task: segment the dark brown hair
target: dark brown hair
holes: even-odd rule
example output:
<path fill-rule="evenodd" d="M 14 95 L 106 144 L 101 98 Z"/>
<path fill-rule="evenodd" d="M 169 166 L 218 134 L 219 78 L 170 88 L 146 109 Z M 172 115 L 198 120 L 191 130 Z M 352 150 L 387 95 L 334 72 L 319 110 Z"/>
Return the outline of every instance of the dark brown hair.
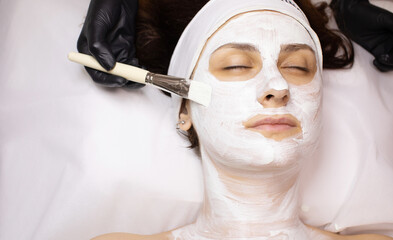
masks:
<path fill-rule="evenodd" d="M 195 15 L 209 0 L 140 0 L 139 4 L 136 31 L 137 31 L 136 43 L 137 55 L 141 65 L 145 66 L 147 69 L 155 73 L 166 74 L 169 66 L 170 59 L 181 34 L 187 25 Z"/>
<path fill-rule="evenodd" d="M 140 0 L 139 5 L 137 21 L 136 53 L 141 65 L 145 66 L 148 70 L 157 73 L 166 74 L 168 69 L 171 56 L 183 30 L 195 15 L 209 0 Z M 329 17 L 326 11 L 328 7 L 327 3 L 323 2 L 314 6 L 310 0 L 294 0 L 303 11 L 307 17 L 313 30 L 317 33 L 320 41 L 323 53 L 323 67 L 326 69 L 339 69 L 353 66 L 354 54 L 352 43 L 344 34 L 337 30 L 332 30 L 327 27 Z M 198 146 L 198 138 L 193 126 L 188 132 L 188 137 L 191 143 L 191 148 Z"/>

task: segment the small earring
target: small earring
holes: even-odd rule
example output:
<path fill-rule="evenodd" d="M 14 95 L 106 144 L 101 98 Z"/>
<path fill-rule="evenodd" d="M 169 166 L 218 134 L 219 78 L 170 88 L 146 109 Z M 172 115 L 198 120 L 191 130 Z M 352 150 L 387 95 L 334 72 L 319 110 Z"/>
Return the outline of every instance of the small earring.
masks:
<path fill-rule="evenodd" d="M 180 124 L 183 125 L 186 123 L 184 120 L 179 120 L 177 124 L 176 125 L 176 129 L 179 130 L 180 128 Z"/>

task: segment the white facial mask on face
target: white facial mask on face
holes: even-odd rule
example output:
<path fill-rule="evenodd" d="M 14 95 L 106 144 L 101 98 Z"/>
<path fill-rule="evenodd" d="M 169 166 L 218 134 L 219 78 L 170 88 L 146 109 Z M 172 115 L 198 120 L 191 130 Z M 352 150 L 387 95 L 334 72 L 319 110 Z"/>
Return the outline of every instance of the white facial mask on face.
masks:
<path fill-rule="evenodd" d="M 293 18 L 280 13 L 268 11 L 257 11 L 243 14 L 231 20 L 212 36 L 207 43 L 194 74 L 194 80 L 205 82 L 211 85 L 213 89 L 212 100 L 208 109 L 197 104 L 191 103 L 191 117 L 195 128 L 198 134 L 201 146 L 211 158 L 224 165 L 238 169 L 256 170 L 269 164 L 277 166 L 284 165 L 295 159 L 298 154 L 306 152 L 313 147 L 320 129 L 319 111 L 321 96 L 321 76 L 319 66 L 312 81 L 303 85 L 288 84 L 277 68 L 277 61 L 282 46 L 288 44 L 307 44 L 317 53 L 314 43 L 305 28 Z M 209 72 L 209 62 L 211 54 L 218 48 L 228 43 L 244 43 L 253 45 L 259 50 L 263 64 L 262 70 L 254 77 L 246 81 L 236 82 L 224 82 L 219 80 Z M 291 114 L 301 122 L 302 133 L 279 141 L 267 138 L 260 133 L 247 130 L 242 123 L 258 114 L 272 115 L 279 114 Z M 279 90 L 289 90 L 290 96 L 288 103 L 284 107 L 274 108 L 265 108 L 256 100 L 267 91 L 272 89 Z"/>

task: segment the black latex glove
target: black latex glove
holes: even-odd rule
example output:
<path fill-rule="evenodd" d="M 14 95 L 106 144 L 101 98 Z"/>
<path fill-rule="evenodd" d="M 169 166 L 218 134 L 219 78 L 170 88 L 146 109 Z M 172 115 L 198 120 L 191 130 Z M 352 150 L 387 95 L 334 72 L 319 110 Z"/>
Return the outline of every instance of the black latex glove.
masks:
<path fill-rule="evenodd" d="M 78 52 L 93 55 L 97 60 L 107 71 L 114 67 L 116 61 L 128 64 L 137 65 L 138 61 L 135 57 L 135 20 L 138 4 L 138 0 L 91 0 L 85 22 L 77 43 Z M 108 87 L 121 87 L 138 88 L 145 85 L 128 81 L 124 78 L 98 71 L 90 68 L 85 68 L 95 82 Z"/>
<path fill-rule="evenodd" d="M 333 0 L 331 5 L 334 11 L 337 23 L 340 29 L 347 34 L 350 38 L 368 51 L 375 57 L 374 64 L 380 71 L 386 71 L 393 70 L 393 13 L 370 4 L 368 0 Z"/>

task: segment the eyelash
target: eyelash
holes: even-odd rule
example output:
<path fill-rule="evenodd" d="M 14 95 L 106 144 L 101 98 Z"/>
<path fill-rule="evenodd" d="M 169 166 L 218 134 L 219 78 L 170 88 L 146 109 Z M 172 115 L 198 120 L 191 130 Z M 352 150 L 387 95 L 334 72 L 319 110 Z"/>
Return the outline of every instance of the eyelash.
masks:
<path fill-rule="evenodd" d="M 305 67 L 295 66 L 290 66 L 286 67 L 283 68 L 286 68 L 295 69 L 308 73 L 311 71 L 309 69 Z"/>
<path fill-rule="evenodd" d="M 224 70 L 228 70 L 243 69 L 247 69 L 251 68 L 251 67 L 239 65 L 235 65 L 237 66 L 228 66 L 223 68 Z"/>

